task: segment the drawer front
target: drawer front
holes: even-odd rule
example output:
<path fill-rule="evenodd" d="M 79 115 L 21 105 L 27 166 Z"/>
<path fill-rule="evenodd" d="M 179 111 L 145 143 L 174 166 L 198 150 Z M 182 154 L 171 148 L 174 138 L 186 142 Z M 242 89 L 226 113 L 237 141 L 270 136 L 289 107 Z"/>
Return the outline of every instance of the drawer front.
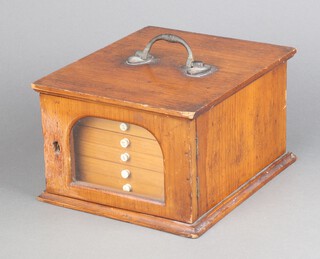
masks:
<path fill-rule="evenodd" d="M 104 119 L 90 117 L 81 120 L 73 127 L 74 163 L 75 167 L 74 180 L 83 182 L 103 187 L 113 191 L 122 192 L 131 195 L 136 195 L 152 199 L 164 201 L 164 169 L 162 152 L 159 144 L 150 132 L 143 128 L 135 125 Z"/>
<path fill-rule="evenodd" d="M 153 135 L 148 131 L 141 127 L 136 125 L 117 121 L 104 119 L 93 117 L 87 117 L 80 120 L 79 120 L 78 124 L 81 125 L 105 130 L 110 131 L 121 133 L 125 133 L 128 135 L 137 136 L 154 140 L 155 139 Z"/>
<path fill-rule="evenodd" d="M 163 161 L 161 157 L 159 157 L 147 154 L 135 152 L 131 152 L 124 149 L 114 148 L 110 147 L 106 145 L 93 143 L 86 141 L 78 140 L 75 144 L 75 153 L 84 156 L 91 157 L 120 164 L 124 166 L 128 165 L 149 170 L 161 172 L 163 171 Z M 129 156 L 128 160 L 126 161 L 121 160 L 123 154 L 128 154 Z"/>
<path fill-rule="evenodd" d="M 79 176 L 78 180 L 95 184 L 100 185 L 107 186 L 116 190 L 123 190 L 123 188 L 126 184 L 130 184 L 132 193 L 140 194 L 152 198 L 161 199 L 164 193 L 163 184 L 163 176 L 161 172 L 152 171 L 127 165 L 123 165 L 107 161 L 89 157 L 85 156 L 79 156 L 78 172 Z M 128 178 L 123 178 L 121 173 L 124 170 L 129 173 Z"/>
<path fill-rule="evenodd" d="M 137 153 L 146 154 L 162 158 L 161 150 L 159 145 L 157 141 L 151 139 L 140 137 L 135 136 L 122 133 L 118 133 L 111 131 L 104 130 L 90 127 L 82 126 L 77 126 L 76 133 L 77 131 L 77 138 L 81 140 L 95 144 L 103 145 L 111 148 L 120 149 L 119 153 L 124 150 Z M 122 142 L 124 140 L 128 141 L 126 143 Z"/>

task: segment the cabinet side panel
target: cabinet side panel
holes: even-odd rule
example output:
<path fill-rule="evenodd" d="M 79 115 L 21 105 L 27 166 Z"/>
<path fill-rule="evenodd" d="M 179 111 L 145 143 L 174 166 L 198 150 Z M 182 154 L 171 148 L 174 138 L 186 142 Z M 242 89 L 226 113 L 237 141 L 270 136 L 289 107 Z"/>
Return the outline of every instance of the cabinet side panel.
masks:
<path fill-rule="evenodd" d="M 255 175 L 265 167 L 284 153 L 286 149 L 286 63 L 278 66 L 274 69 L 210 110 L 206 113 L 197 118 L 198 154 L 199 200 L 199 216 L 220 202 Z"/>

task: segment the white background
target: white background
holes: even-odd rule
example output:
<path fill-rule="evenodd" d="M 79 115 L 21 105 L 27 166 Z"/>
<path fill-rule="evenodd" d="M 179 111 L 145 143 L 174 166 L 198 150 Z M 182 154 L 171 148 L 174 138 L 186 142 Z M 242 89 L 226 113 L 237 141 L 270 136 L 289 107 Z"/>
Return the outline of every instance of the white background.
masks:
<path fill-rule="evenodd" d="M 320 72 L 319 21 L 320 0 L 294 0 L 194 1 L 141 1 L 91 1 L 78 0 L 70 1 L 0 0 L 0 258 L 274 258 L 320 258 L 320 201 L 320 164 L 319 159 L 320 133 Z M 288 117 L 287 132 L 288 150 L 295 152 L 299 160 L 222 220 L 199 239 L 193 240 L 105 218 L 66 209 L 39 202 L 35 198 L 44 188 L 44 169 L 40 113 L 38 95 L 30 89 L 31 82 L 57 69 L 113 42 L 147 25 L 151 25 L 228 37 L 292 46 L 298 48 L 298 54 L 288 63 Z"/>

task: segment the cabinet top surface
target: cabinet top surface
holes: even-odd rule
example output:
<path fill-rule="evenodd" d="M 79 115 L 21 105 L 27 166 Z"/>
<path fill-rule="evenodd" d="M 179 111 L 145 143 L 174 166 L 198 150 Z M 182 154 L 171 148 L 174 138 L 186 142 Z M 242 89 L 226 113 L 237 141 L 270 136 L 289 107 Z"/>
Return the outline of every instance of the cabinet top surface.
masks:
<path fill-rule="evenodd" d="M 192 119 L 223 100 L 247 85 L 276 66 L 284 62 L 294 55 L 296 51 L 294 48 L 200 34 L 155 27 L 146 27 L 73 63 L 46 76 L 33 83 L 33 88 L 37 91 L 44 93 L 117 105 Z M 213 65 L 219 69 L 214 73 L 200 78 L 188 77 L 181 72 L 180 67 L 186 64 L 187 52 L 181 44 L 172 44 L 165 41 L 157 41 L 152 47 L 150 53 L 160 59 L 157 63 L 134 66 L 127 65 L 126 60 L 138 50 L 143 50 L 148 42 L 158 34 L 174 34 L 184 39 L 192 49 L 195 60 L 200 60 L 207 64 Z"/>

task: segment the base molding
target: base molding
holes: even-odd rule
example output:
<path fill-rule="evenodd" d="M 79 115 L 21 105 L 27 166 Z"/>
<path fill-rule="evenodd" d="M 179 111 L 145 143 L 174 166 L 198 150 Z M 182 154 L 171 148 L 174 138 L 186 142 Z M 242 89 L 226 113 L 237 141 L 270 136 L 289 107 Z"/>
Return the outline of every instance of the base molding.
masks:
<path fill-rule="evenodd" d="M 244 184 L 237 190 L 198 219 L 198 220 L 191 224 L 181 222 L 164 218 L 146 214 L 107 206 L 67 197 L 46 192 L 43 192 L 38 198 L 38 200 L 63 207 L 73 209 L 98 215 L 131 223 L 171 233 L 190 238 L 196 238 L 200 236 L 225 216 L 253 194 L 289 166 L 296 161 L 296 157 L 293 153 L 288 152 L 276 160 Z"/>

